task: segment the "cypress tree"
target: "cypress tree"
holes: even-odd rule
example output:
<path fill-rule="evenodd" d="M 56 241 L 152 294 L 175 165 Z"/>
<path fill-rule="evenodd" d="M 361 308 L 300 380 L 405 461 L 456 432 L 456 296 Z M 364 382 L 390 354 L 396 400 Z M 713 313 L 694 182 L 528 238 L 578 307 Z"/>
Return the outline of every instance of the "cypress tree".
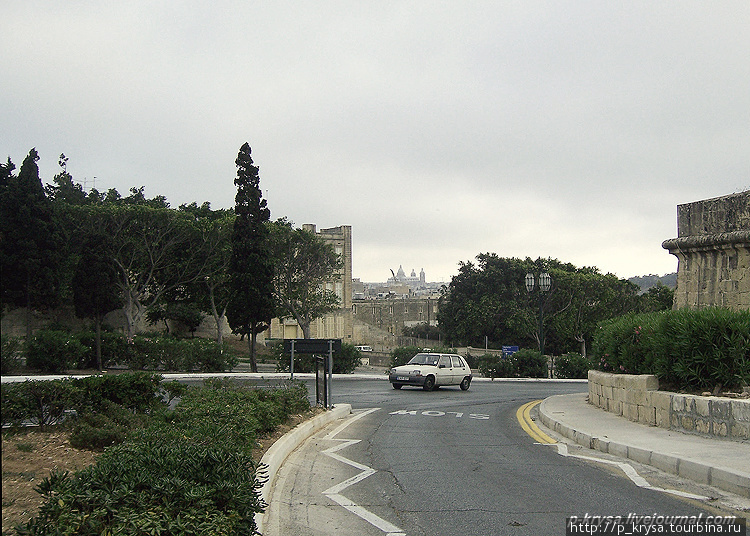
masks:
<path fill-rule="evenodd" d="M 2 264 L 2 304 L 27 308 L 27 338 L 31 333 L 31 310 L 56 306 L 59 299 L 59 240 L 53 218 L 53 210 L 51 202 L 45 195 L 37 163 L 39 157 L 36 150 L 32 149 L 24 160 L 17 177 L 11 174 L 12 165 L 9 161 L 7 166 L 3 166 L 0 194 L 0 257 Z"/>
<path fill-rule="evenodd" d="M 257 334 L 269 328 L 275 309 L 273 297 L 273 267 L 270 255 L 268 222 L 270 218 L 270 212 L 260 190 L 259 168 L 253 164 L 250 145 L 246 143 L 241 147 L 236 160 L 237 176 L 234 182 L 237 187 L 235 202 L 235 219 L 232 236 L 232 257 L 230 267 L 230 285 L 233 295 L 227 311 L 227 318 L 232 331 L 247 336 L 250 352 L 251 370 L 257 373 L 257 365 L 255 357 L 255 343 Z"/>

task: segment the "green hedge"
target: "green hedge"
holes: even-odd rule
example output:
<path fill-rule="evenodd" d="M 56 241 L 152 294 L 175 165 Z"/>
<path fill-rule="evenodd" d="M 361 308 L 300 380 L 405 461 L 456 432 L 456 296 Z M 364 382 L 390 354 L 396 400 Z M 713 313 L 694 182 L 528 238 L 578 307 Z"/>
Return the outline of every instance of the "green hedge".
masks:
<path fill-rule="evenodd" d="M 0 374 L 5 375 L 11 374 L 19 369 L 21 365 L 21 361 L 23 344 L 21 338 L 7 336 L 3 334 L 4 335 L 0 335 L 0 351 L 1 365 Z"/>
<path fill-rule="evenodd" d="M 80 416 L 90 413 L 99 413 L 110 404 L 117 405 L 132 413 L 148 413 L 160 399 L 161 383 L 161 375 L 142 372 L 110 375 L 70 378 L 47 381 L 29 380 L 23 382 L 3 383 L 0 389 L 2 423 L 18 426 L 25 422 L 37 424 L 43 427 L 59 423 L 67 410 Z"/>
<path fill-rule="evenodd" d="M 346 343 L 342 343 L 340 352 L 333 355 L 333 373 L 340 374 L 348 374 L 354 372 L 357 367 L 361 365 L 361 352 L 353 345 Z M 316 357 L 313 355 L 295 353 L 294 372 L 307 373 L 314 371 Z M 283 343 L 279 343 L 271 350 L 277 360 L 277 372 L 290 372 L 290 355 L 284 352 Z"/>
<path fill-rule="evenodd" d="M 655 374 L 663 384 L 674 388 L 688 390 L 709 390 L 719 386 L 726 389 L 738 388 L 750 382 L 750 311 L 733 311 L 721 308 L 709 308 L 700 310 L 682 310 L 624 316 L 599 324 L 592 345 L 593 364 L 597 369 L 608 372 L 638 374 Z"/>
<path fill-rule="evenodd" d="M 87 536 L 106 534 L 251 535 L 257 531 L 253 516 L 265 508 L 259 496 L 259 489 L 267 476 L 252 458 L 259 436 L 274 429 L 291 415 L 309 410 L 308 393 L 303 384 L 291 384 L 276 389 L 253 389 L 236 385 L 228 380 L 211 380 L 203 387 L 180 388 L 182 402 L 172 411 L 151 411 L 148 426 L 128 433 L 124 442 L 107 448 L 94 465 L 75 473 L 53 471 L 37 488 L 44 498 L 39 515 L 17 530 L 23 535 L 72 534 Z M 105 430 L 94 421 L 106 424 L 101 415 L 91 414 L 92 429 L 102 431 L 97 437 L 105 444 L 124 427 L 111 426 Z M 117 424 L 118 416 L 108 412 L 106 416 Z M 108 394 L 106 400 L 115 398 L 115 394 Z"/>
<path fill-rule="evenodd" d="M 516 377 L 515 369 L 515 365 L 510 357 L 488 353 L 478 357 L 476 366 L 478 371 L 485 377 L 496 378 L 505 378 Z"/>
<path fill-rule="evenodd" d="M 26 364 L 28 368 L 50 373 L 63 373 L 72 368 L 78 368 L 79 364 L 87 352 L 87 348 L 81 343 L 75 335 L 66 331 L 54 330 L 40 330 L 33 335 L 31 339 L 26 341 Z"/>
<path fill-rule="evenodd" d="M 522 349 L 509 356 L 505 356 L 490 354 L 486 354 L 477 359 L 477 367 L 480 373 L 484 376 L 493 378 L 500 377 L 506 377 L 510 378 L 521 377 L 543 378 L 547 377 L 548 371 L 547 362 L 547 358 L 538 351 L 529 349 Z"/>
<path fill-rule="evenodd" d="M 232 370 L 239 362 L 238 354 L 227 346 L 221 347 L 215 341 L 201 338 L 180 339 L 170 336 L 137 335 L 129 345 L 123 333 L 103 332 L 102 337 L 102 362 L 104 367 L 124 366 L 134 370 L 157 370 L 213 372 Z M 37 332 L 25 346 L 27 368 L 47 373 L 63 373 L 71 369 L 96 368 L 95 343 L 95 335 L 89 331 L 74 333 L 65 330 L 45 329 Z M 4 340 L 3 346 L 10 346 L 11 341 Z"/>
<path fill-rule="evenodd" d="M 586 379 L 588 375 L 588 371 L 593 367 L 591 360 L 577 353 L 569 353 L 555 359 L 554 364 L 555 374 L 557 378 L 564 379 Z"/>

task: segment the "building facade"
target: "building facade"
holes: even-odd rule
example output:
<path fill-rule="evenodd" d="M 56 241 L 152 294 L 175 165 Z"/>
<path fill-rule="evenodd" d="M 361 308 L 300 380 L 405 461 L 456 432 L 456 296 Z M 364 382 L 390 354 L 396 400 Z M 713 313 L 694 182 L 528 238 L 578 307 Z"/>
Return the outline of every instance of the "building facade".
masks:
<path fill-rule="evenodd" d="M 726 307 L 735 310 L 750 309 L 750 190 L 744 192 L 682 205 L 678 205 L 678 237 L 663 242 L 662 246 L 678 258 L 677 288 L 675 292 L 674 309 L 685 308 L 698 309 L 714 306 Z"/>

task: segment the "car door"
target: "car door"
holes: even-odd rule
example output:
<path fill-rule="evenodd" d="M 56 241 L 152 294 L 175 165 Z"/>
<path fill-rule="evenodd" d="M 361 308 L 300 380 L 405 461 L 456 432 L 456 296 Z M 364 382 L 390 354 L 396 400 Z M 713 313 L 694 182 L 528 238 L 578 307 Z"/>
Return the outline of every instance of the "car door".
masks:
<path fill-rule="evenodd" d="M 452 366 L 453 382 L 455 384 L 460 384 L 464 377 L 466 377 L 470 372 L 463 359 L 459 356 L 451 356 L 453 368 Z"/>
<path fill-rule="evenodd" d="M 451 356 L 447 355 L 441 355 L 438 362 L 436 385 L 449 385 L 453 384 L 453 377 Z"/>

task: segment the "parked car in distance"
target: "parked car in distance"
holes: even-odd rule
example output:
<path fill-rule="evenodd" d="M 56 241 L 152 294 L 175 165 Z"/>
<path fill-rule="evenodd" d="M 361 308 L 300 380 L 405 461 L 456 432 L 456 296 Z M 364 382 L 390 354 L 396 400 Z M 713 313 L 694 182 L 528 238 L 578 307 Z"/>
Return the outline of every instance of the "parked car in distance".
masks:
<path fill-rule="evenodd" d="M 359 346 L 355 346 L 356 350 L 360 351 L 361 352 L 372 352 L 373 350 L 371 346 L 365 345 L 361 345 Z"/>
<path fill-rule="evenodd" d="M 462 390 L 468 390 L 473 376 L 471 370 L 464 358 L 456 354 L 424 353 L 418 353 L 405 365 L 392 368 L 389 374 L 389 379 L 394 389 L 399 389 L 403 386 L 417 386 L 429 391 L 442 386 L 459 385 Z"/>

